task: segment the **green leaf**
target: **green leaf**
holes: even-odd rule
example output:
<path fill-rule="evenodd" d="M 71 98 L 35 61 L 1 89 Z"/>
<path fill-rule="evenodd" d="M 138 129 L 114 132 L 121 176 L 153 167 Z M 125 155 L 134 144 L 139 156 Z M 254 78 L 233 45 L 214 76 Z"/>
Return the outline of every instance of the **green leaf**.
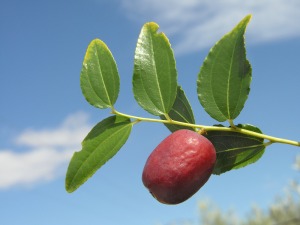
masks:
<path fill-rule="evenodd" d="M 174 56 L 168 38 L 162 33 L 157 33 L 159 26 L 155 23 L 151 22 L 144 25 L 139 36 L 135 53 L 134 65 L 133 84 L 133 90 L 136 101 L 138 102 L 140 106 L 149 112 L 154 115 L 162 115 L 168 113 L 171 109 L 175 100 L 177 91 L 177 74 Z"/>
<path fill-rule="evenodd" d="M 208 131 L 206 136 L 213 144 L 216 150 L 217 154 L 217 160 L 214 169 L 213 174 L 220 174 L 228 171 L 234 169 L 238 169 L 246 166 L 257 161 L 263 154 L 265 149 L 264 139 L 246 135 L 237 132 L 223 131 Z M 248 125 L 239 125 L 236 127 L 260 133 L 262 133 L 259 128 L 246 124 Z"/>
<path fill-rule="evenodd" d="M 252 16 L 248 15 L 229 33 L 224 36 L 210 51 L 204 62 L 198 75 L 197 86 L 198 97 L 200 102 L 208 114 L 213 118 L 221 122 L 235 119 L 240 113 L 244 106 L 246 100 L 247 100 L 250 89 L 251 77 L 252 70 L 249 62 L 246 58 L 246 53 L 244 35 L 247 26 Z"/>
<path fill-rule="evenodd" d="M 177 95 L 174 104 L 172 108 L 168 114 L 171 119 L 174 120 L 181 122 L 189 123 L 191 124 L 195 124 L 195 121 L 192 109 L 188 100 L 183 90 L 180 86 L 178 86 L 177 91 Z M 168 124 L 164 123 L 165 126 L 172 132 L 182 129 L 189 129 L 194 131 L 195 129 L 191 127 L 184 126 L 173 124 Z M 166 119 L 166 117 L 165 116 L 161 116 L 160 115 L 161 119 Z"/>
<path fill-rule="evenodd" d="M 132 124 L 130 120 L 126 118 L 118 116 L 112 116 L 105 119 L 99 123 L 91 130 L 82 143 L 82 150 L 74 153 L 68 168 L 66 178 L 66 190 L 69 192 L 73 192 L 95 173 L 99 168 L 103 165 L 117 153 L 127 140 L 131 132 Z"/>
<path fill-rule="evenodd" d="M 112 107 L 116 101 L 119 93 L 120 85 L 120 80 L 118 72 L 116 63 L 110 51 L 103 41 L 96 39 L 89 44 L 84 59 L 80 77 L 80 83 L 82 92 L 88 102 L 92 105 L 101 109 L 106 108 Z"/>

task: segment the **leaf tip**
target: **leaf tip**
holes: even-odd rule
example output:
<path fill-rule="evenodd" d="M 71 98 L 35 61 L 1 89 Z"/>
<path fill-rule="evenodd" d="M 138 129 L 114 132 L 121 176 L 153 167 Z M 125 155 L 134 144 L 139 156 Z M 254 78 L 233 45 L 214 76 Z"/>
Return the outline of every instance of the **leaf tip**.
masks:
<path fill-rule="evenodd" d="M 144 28 L 148 28 L 154 31 L 155 32 L 159 29 L 159 25 L 157 23 L 153 22 L 148 22 L 144 24 Z"/>
<path fill-rule="evenodd" d="M 248 25 L 252 18 L 252 14 L 248 14 L 248 15 L 244 17 L 240 23 L 242 26 L 246 27 Z"/>
<path fill-rule="evenodd" d="M 250 21 L 252 18 L 252 14 L 247 14 L 249 15 L 245 16 L 245 20 L 246 20 Z"/>
<path fill-rule="evenodd" d="M 70 184 L 70 183 L 66 178 L 65 183 L 65 191 L 66 189 L 67 193 L 71 193 L 75 191 L 77 189 L 75 188 L 71 185 Z"/>

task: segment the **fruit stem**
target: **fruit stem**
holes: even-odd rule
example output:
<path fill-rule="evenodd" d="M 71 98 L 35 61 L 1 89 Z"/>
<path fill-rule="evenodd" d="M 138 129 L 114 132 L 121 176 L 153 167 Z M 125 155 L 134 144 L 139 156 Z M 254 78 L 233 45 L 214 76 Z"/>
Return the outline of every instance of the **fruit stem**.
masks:
<path fill-rule="evenodd" d="M 182 122 L 174 120 L 172 120 L 169 118 L 166 120 L 157 119 L 134 116 L 126 114 L 119 112 L 113 108 L 112 109 L 111 113 L 117 115 L 133 119 L 140 122 L 144 121 L 147 122 L 153 122 L 171 124 L 201 129 L 205 131 L 220 131 L 235 132 L 255 137 L 264 139 L 269 140 L 269 142 L 265 144 L 269 145 L 273 143 L 279 143 L 292 145 L 300 147 L 300 142 L 281 138 L 279 138 L 248 130 L 236 127 L 237 126 L 229 127 L 225 127 L 209 126 L 194 124 Z"/>

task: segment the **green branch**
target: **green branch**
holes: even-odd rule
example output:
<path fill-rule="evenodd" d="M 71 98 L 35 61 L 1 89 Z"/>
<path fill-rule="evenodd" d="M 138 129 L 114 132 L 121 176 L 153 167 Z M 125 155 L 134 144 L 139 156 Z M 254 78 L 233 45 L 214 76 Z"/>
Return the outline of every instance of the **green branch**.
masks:
<path fill-rule="evenodd" d="M 169 119 L 165 120 L 149 118 L 134 116 L 126 114 L 119 112 L 113 108 L 112 109 L 111 113 L 117 115 L 137 120 L 134 122 L 141 122 L 139 121 L 150 122 L 163 123 L 168 124 L 172 124 L 189 127 L 198 128 L 202 130 L 209 131 L 220 131 L 235 132 L 255 137 L 265 139 L 270 141 L 270 145 L 272 143 L 279 143 L 292 145 L 300 147 L 300 142 L 281 138 L 274 137 L 269 135 L 262 134 L 257 132 L 251 131 L 233 126 L 235 127 L 225 127 L 209 126 L 194 124 L 187 123 Z"/>

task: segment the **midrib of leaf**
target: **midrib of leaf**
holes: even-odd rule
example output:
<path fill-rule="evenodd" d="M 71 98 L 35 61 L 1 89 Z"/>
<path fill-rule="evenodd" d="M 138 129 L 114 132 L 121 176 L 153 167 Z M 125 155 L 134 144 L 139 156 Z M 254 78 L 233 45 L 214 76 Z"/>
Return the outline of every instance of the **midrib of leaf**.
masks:
<path fill-rule="evenodd" d="M 261 151 L 256 151 L 255 154 L 250 155 L 250 159 L 249 160 L 249 156 L 245 158 L 245 159 L 238 162 L 236 162 L 233 164 L 233 168 L 234 168 L 248 161 L 253 158 L 257 155 L 261 153 L 262 150 L 263 152 L 263 149 L 259 150 Z M 239 155 L 233 155 L 229 157 L 226 157 L 227 159 L 231 159 L 236 157 Z M 225 164 L 222 164 L 222 166 L 223 168 L 229 165 L 232 165 L 229 163 Z M 259 145 L 256 147 L 260 147 L 263 145 Z M 249 163 L 251 163 L 250 161 Z"/>
<path fill-rule="evenodd" d="M 236 137 L 241 138 L 239 139 L 250 140 L 254 142 L 260 142 L 256 137 L 248 136 L 244 136 L 238 135 L 234 137 Z M 235 135 L 228 135 L 221 134 L 217 135 L 211 135 L 211 137 L 232 137 Z M 249 131 L 251 131 L 250 129 Z"/>
<path fill-rule="evenodd" d="M 214 94 L 212 95 L 213 97 L 214 103 L 215 105 L 218 109 L 221 114 L 226 118 L 226 114 L 225 116 L 224 114 L 218 105 L 215 98 L 215 95 Z M 210 70 L 210 74 L 212 74 L 212 71 L 214 67 L 216 62 L 214 60 L 213 65 Z M 212 78 L 210 82 L 211 93 L 213 93 L 214 93 L 213 91 L 212 82 Z M 217 58 L 220 52 L 220 50 L 219 50 L 216 56 L 216 58 Z"/>
<path fill-rule="evenodd" d="M 155 71 L 156 83 L 158 87 L 159 94 L 161 101 L 163 109 L 163 112 L 166 113 L 164 102 L 162 97 L 161 90 L 158 80 L 157 67 L 157 65 L 155 61 L 155 54 L 153 47 L 154 46 L 153 44 L 152 35 L 150 35 L 151 47 L 151 51 L 153 55 L 153 58 L 154 60 L 152 60 L 155 68 Z M 156 104 L 151 100 L 153 102 L 154 106 Z"/>
<path fill-rule="evenodd" d="M 262 142 L 261 144 L 251 145 L 242 147 L 230 148 L 227 149 L 222 151 L 218 151 L 217 153 L 221 153 L 234 151 L 243 150 L 241 149 L 255 148 L 260 147 L 264 145 Z M 234 156 L 236 156 L 235 154 Z"/>
<path fill-rule="evenodd" d="M 231 77 L 231 75 L 230 76 L 228 80 L 228 85 L 229 83 L 227 90 L 227 108 L 229 119 L 231 119 L 230 111 L 229 106 L 230 105 L 229 102 L 230 102 L 229 97 L 230 83 L 229 81 Z M 230 74 L 232 74 L 231 72 L 232 68 L 233 61 L 233 57 L 236 47 L 238 38 L 240 37 L 238 35 L 235 41 L 234 49 L 232 54 L 230 68 Z M 233 113 L 234 114 L 238 105 L 238 104 L 236 104 Z M 239 93 L 241 93 L 241 88 L 242 88 L 241 86 L 243 85 L 240 85 L 239 91 L 240 89 Z M 239 94 L 238 99 L 239 99 L 240 99 L 241 94 Z M 237 102 L 237 103 L 240 101 L 238 100 Z"/>
<path fill-rule="evenodd" d="M 91 151 L 89 155 L 88 153 L 88 157 L 83 161 L 82 162 L 80 166 L 77 170 L 76 174 L 73 177 L 72 181 L 69 183 L 71 184 L 78 174 L 78 173 L 86 162 L 95 154 L 96 154 L 97 151 L 92 151 L 92 153 Z M 129 124 L 125 126 L 116 132 L 107 137 L 102 143 L 101 141 L 101 144 L 105 144 L 109 139 L 119 133 L 128 126 L 130 125 L 131 127 L 131 123 L 129 123 Z M 116 148 L 111 148 L 113 149 L 108 152 L 113 152 L 111 151 L 115 149 Z M 95 170 L 96 169 L 91 170 L 94 172 Z M 98 144 L 97 147 L 99 146 Z"/>
<path fill-rule="evenodd" d="M 230 65 L 228 78 L 227 81 L 228 82 L 227 89 L 227 111 L 229 119 L 231 118 L 230 111 L 230 100 L 229 96 L 230 86 L 230 80 L 232 73 L 231 73 L 232 71 L 233 57 L 235 51 L 236 45 L 236 41 L 234 47 L 234 48 L 231 55 Z"/>
<path fill-rule="evenodd" d="M 184 120 L 182 121 L 189 122 L 186 118 L 187 117 L 183 117 L 185 116 L 183 115 L 176 110 L 173 111 L 176 113 L 177 113 L 177 115 L 178 115 Z"/>
<path fill-rule="evenodd" d="M 96 62 L 97 60 L 97 66 L 101 74 L 101 77 L 100 75 L 103 84 L 107 99 L 108 99 L 110 107 L 111 105 L 112 107 L 111 99 L 110 101 L 109 95 L 107 90 L 106 85 L 103 78 L 103 74 L 101 68 L 101 66 L 98 59 L 99 59 L 98 49 L 96 45 L 95 48 L 96 46 L 96 53 L 95 51 L 97 59 Z M 101 99 L 101 95 L 100 97 L 97 93 L 94 89 L 94 87 L 93 90 L 100 100 Z M 89 82 L 91 85 L 92 88 L 93 86 L 91 82 L 89 77 L 88 81 L 89 79 Z"/>

